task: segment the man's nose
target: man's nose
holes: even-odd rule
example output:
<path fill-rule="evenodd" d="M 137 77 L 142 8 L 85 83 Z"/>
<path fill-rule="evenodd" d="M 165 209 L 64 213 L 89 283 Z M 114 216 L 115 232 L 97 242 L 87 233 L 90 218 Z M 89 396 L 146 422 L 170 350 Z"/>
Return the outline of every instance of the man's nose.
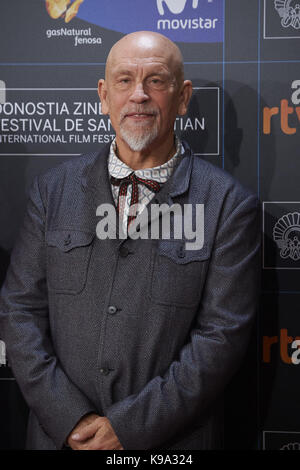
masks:
<path fill-rule="evenodd" d="M 135 102 L 137 103 L 141 103 L 146 101 L 149 100 L 149 96 L 146 92 L 142 83 L 137 83 L 139 84 L 136 84 L 134 89 L 130 97 L 130 100 Z"/>

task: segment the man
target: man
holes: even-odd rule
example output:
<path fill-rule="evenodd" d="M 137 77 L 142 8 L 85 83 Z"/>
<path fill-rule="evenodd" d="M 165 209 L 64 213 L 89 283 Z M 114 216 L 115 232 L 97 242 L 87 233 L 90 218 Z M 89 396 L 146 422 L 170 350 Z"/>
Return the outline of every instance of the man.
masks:
<path fill-rule="evenodd" d="M 30 407 L 27 447 L 31 449 L 61 449 L 67 446 L 73 449 L 209 449 L 222 447 L 222 395 L 225 387 L 240 363 L 246 347 L 255 313 L 258 285 L 260 235 L 258 202 L 256 197 L 223 171 L 193 155 L 187 145 L 173 135 L 175 117 L 186 113 L 192 90 L 192 82 L 183 78 L 182 58 L 177 46 L 159 33 L 137 32 L 124 37 L 114 45 L 107 59 L 105 80 L 98 81 L 103 113 L 109 113 L 117 138 L 103 151 L 66 162 L 35 179 L 23 228 L 14 252 L 2 294 L 0 313 L 0 329 L 15 376 Z M 188 205 L 194 209 L 202 203 L 204 209 L 204 240 L 200 245 L 189 249 L 185 238 L 153 239 L 129 237 L 129 229 L 153 204 Z M 127 236 L 100 238 L 96 236 L 97 209 L 107 203 L 118 209 L 121 229 Z"/>

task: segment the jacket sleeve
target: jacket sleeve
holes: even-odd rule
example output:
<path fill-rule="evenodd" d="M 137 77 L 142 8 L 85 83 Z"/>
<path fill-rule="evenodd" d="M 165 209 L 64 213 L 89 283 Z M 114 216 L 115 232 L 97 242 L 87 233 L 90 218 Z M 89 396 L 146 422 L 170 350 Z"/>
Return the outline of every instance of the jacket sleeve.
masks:
<path fill-rule="evenodd" d="M 94 411 L 94 407 L 82 393 L 70 380 L 62 368 L 55 354 L 52 342 L 49 322 L 46 278 L 45 227 L 45 211 L 39 189 L 37 178 L 32 187 L 28 205 L 20 235 L 12 253 L 11 262 L 0 296 L 0 336 L 6 344 L 8 358 L 14 374 L 26 401 L 36 416 L 42 428 L 54 442 L 58 449 L 62 448 L 68 435 L 81 417 L 90 411 Z"/>
<path fill-rule="evenodd" d="M 248 196 L 223 212 L 219 225 L 206 278 L 204 290 L 195 325 L 190 334 L 189 342 L 182 348 L 178 360 L 172 362 L 164 375 L 153 378 L 139 393 L 127 397 L 123 400 L 115 403 L 106 410 L 106 415 L 109 419 L 120 441 L 125 449 L 148 449 L 160 446 L 195 421 L 201 422 L 209 408 L 222 392 L 241 362 L 247 346 L 255 316 L 260 285 L 260 247 L 261 241 L 260 218 L 260 203 L 254 195 Z"/>

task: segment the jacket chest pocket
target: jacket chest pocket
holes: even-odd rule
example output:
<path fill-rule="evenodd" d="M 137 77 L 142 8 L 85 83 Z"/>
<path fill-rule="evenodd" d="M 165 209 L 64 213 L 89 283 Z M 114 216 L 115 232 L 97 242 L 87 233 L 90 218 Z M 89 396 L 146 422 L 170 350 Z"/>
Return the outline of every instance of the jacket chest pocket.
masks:
<path fill-rule="evenodd" d="M 164 240 L 158 242 L 158 246 L 154 248 L 150 291 L 150 295 L 153 302 L 164 305 L 171 305 L 185 307 L 194 307 L 199 303 L 209 260 L 209 249 L 206 245 L 200 250 L 185 250 L 184 245 L 181 240 Z"/>
<path fill-rule="evenodd" d="M 95 234 L 86 232 L 61 230 L 47 231 L 46 237 L 47 249 L 47 269 L 48 289 L 58 293 L 77 294 L 82 291 L 86 283 L 89 262 L 92 248 L 92 244 Z"/>

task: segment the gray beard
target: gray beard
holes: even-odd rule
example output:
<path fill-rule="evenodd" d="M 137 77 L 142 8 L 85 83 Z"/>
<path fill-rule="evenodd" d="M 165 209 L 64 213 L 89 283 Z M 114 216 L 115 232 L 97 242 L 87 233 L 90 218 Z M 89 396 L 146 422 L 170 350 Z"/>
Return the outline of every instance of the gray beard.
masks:
<path fill-rule="evenodd" d="M 158 128 L 156 124 L 151 129 L 144 132 L 140 128 L 140 132 L 133 132 L 126 129 L 121 124 L 120 128 L 120 132 L 121 136 L 130 148 L 131 150 L 136 152 L 141 151 L 145 149 L 154 141 L 158 134 Z"/>

